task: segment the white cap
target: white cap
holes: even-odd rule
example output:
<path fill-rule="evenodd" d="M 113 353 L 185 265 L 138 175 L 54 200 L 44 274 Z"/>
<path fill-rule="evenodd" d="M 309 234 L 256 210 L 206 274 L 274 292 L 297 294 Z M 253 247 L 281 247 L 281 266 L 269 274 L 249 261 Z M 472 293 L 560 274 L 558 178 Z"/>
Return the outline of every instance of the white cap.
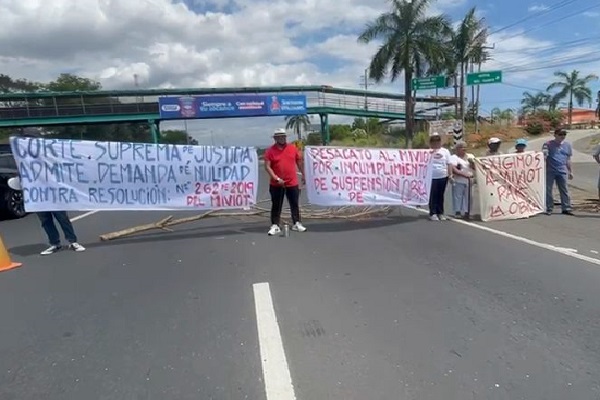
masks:
<path fill-rule="evenodd" d="M 501 143 L 501 140 L 500 139 L 496 137 L 493 137 L 488 140 L 488 144 L 496 144 Z"/>
<path fill-rule="evenodd" d="M 430 136 L 430 137 L 439 136 L 440 136 L 438 132 L 433 132 Z"/>
<path fill-rule="evenodd" d="M 275 130 L 273 134 L 275 136 L 282 136 L 287 135 L 286 130 L 282 128 L 279 128 Z"/>

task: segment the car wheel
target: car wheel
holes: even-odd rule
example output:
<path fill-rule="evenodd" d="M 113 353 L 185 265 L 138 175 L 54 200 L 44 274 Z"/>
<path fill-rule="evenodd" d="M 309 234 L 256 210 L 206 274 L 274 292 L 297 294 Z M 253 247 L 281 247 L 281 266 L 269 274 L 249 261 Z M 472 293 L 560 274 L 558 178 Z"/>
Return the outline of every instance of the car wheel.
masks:
<path fill-rule="evenodd" d="M 6 193 L 5 203 L 6 205 L 6 210 L 9 215 L 15 218 L 20 218 L 25 217 L 26 213 L 24 205 L 23 195 L 21 191 L 17 191 L 10 189 Z"/>

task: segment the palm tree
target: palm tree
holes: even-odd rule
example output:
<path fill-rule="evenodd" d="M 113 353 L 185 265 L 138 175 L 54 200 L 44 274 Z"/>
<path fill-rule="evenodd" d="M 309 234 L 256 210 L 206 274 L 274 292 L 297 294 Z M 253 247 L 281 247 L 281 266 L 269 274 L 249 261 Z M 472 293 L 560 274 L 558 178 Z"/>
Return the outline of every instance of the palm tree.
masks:
<path fill-rule="evenodd" d="M 308 115 L 304 114 L 305 115 L 293 115 L 285 117 L 286 125 L 286 129 L 293 129 L 297 136 L 298 141 L 300 141 L 302 137 L 301 132 L 307 130 L 310 126 L 310 119 Z"/>
<path fill-rule="evenodd" d="M 552 96 L 552 102 L 556 104 L 563 99 L 568 98 L 568 124 L 570 127 L 572 122 L 573 100 L 575 99 L 578 105 L 582 106 L 586 100 L 591 103 L 592 99 L 592 94 L 590 88 L 587 86 L 590 82 L 598 79 L 598 75 L 590 74 L 582 78 L 579 76 L 580 72 L 574 69 L 570 74 L 560 71 L 555 72 L 554 75 L 562 80 L 553 83 L 548 86 L 547 91 L 556 89 L 560 90 Z"/>
<path fill-rule="evenodd" d="M 393 83 L 404 71 L 404 82 L 406 117 L 406 135 L 407 145 L 411 146 L 414 133 L 414 107 L 411 89 L 412 78 L 422 76 L 432 67 L 438 68 L 445 63 L 448 55 L 446 44 L 451 33 L 450 20 L 446 15 L 427 16 L 426 13 L 431 0 L 390 0 L 393 8 L 388 12 L 381 15 L 369 24 L 358 38 L 360 42 L 369 43 L 377 39 L 383 39 L 383 43 L 372 58 L 369 67 L 369 77 L 379 83 L 388 75 Z"/>
<path fill-rule="evenodd" d="M 551 95 L 547 94 L 548 93 L 539 92 L 533 95 L 527 91 L 523 93 L 523 98 L 521 101 L 522 107 L 523 105 L 522 111 L 524 115 L 534 113 L 543 107 L 550 105 Z"/>
<path fill-rule="evenodd" d="M 464 107 L 465 89 L 465 78 L 469 64 L 481 64 L 489 57 L 488 52 L 484 50 L 484 46 L 487 40 L 488 32 L 483 22 L 483 18 L 479 19 L 476 15 L 476 8 L 472 7 L 467 13 L 454 33 L 453 38 L 454 59 L 456 63 L 456 67 L 461 69 L 458 74 L 460 77 L 460 115 L 463 120 L 465 113 Z"/>

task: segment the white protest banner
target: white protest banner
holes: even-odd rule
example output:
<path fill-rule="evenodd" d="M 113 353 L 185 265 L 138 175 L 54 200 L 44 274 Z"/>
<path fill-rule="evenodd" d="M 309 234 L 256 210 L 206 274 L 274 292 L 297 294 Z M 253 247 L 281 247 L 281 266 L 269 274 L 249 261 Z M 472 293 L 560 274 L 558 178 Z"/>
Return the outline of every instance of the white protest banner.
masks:
<path fill-rule="evenodd" d="M 379 149 L 328 147 L 306 147 L 304 152 L 307 194 L 311 204 L 327 206 L 360 205 L 424 205 L 428 204 L 430 190 L 433 159 L 429 150 Z"/>
<path fill-rule="evenodd" d="M 12 137 L 11 146 L 20 174 L 26 212 L 63 210 L 67 211 L 84 210 L 182 210 L 205 209 L 236 209 L 248 207 L 256 203 L 258 179 L 258 161 L 256 149 L 247 147 L 224 147 L 115 142 L 104 142 Z"/>
<path fill-rule="evenodd" d="M 482 221 L 505 220 L 527 218 L 543 212 L 545 208 L 545 164 L 543 152 L 528 152 L 477 158 L 475 160 L 476 177 L 479 190 L 479 196 Z"/>

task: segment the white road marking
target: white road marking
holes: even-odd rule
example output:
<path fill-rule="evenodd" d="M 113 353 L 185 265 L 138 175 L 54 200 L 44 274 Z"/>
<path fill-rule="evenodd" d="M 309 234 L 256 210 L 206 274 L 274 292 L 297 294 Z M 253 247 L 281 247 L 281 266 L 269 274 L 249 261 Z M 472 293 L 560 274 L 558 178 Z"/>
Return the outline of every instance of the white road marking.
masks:
<path fill-rule="evenodd" d="M 75 221 L 88 217 L 100 211 L 98 210 L 93 210 L 95 211 L 90 211 L 83 214 L 78 215 L 70 219 L 71 222 L 75 222 Z"/>
<path fill-rule="evenodd" d="M 478 224 L 450 217 L 449 220 L 458 223 L 495 234 L 501 236 L 525 243 L 534 246 L 559 253 L 571 257 L 594 264 L 600 265 L 600 259 L 583 255 L 573 251 L 575 249 L 570 249 L 564 248 L 541 242 L 539 242 L 523 237 Z M 428 210 L 420 209 L 410 206 L 404 206 L 406 207 L 422 213 L 428 213 Z"/>
<path fill-rule="evenodd" d="M 296 399 L 289 369 L 286 359 L 280 332 L 271 296 L 269 284 L 268 282 L 253 284 L 258 333 L 261 361 L 267 400 L 294 400 Z"/>

